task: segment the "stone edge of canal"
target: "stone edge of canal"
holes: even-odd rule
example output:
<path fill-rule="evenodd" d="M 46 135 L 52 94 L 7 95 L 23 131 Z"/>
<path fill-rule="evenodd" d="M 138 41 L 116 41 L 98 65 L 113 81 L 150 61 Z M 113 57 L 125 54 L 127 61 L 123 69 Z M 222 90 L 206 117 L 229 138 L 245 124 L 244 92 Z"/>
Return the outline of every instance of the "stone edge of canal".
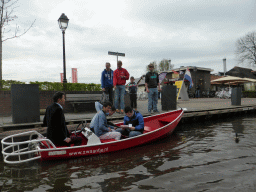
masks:
<path fill-rule="evenodd" d="M 180 124 L 184 124 L 194 122 L 201 122 L 220 119 L 224 117 L 228 117 L 232 115 L 233 113 L 233 116 L 249 113 L 253 113 L 256 109 L 256 105 L 253 105 L 249 106 L 238 106 L 230 108 L 216 109 L 211 109 L 196 111 L 184 111 L 183 117 L 182 118 L 180 122 Z M 7 136 L 28 131 L 33 130 L 37 131 L 42 134 L 46 134 L 46 127 L 42 127 L 42 122 L 35 122 L 37 123 L 16 124 L 18 125 L 10 124 L 12 125 L 7 125 L 0 127 L 0 140 Z M 67 121 L 67 126 L 70 131 L 75 130 L 78 124 L 83 120 L 81 119 L 77 120 L 71 120 Z M 114 122 L 115 121 L 117 122 L 122 120 L 124 116 L 119 116 L 121 117 L 117 117 L 110 119 Z M 83 121 L 91 122 L 90 121 L 90 119 L 84 119 Z M 144 114 L 143 116 L 148 116 L 148 114 Z"/>

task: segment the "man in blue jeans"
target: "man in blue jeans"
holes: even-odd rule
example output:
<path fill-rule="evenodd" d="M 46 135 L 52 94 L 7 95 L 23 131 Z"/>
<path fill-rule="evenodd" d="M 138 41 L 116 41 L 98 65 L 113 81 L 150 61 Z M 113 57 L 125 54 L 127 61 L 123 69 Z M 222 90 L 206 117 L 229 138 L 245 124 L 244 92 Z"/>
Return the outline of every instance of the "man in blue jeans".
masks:
<path fill-rule="evenodd" d="M 106 93 L 107 94 L 109 94 L 109 100 L 113 105 L 113 70 L 110 68 L 111 66 L 109 62 L 107 62 L 106 65 L 106 69 L 104 69 L 103 73 L 102 71 L 101 79 L 101 83 L 102 91 Z"/>
<path fill-rule="evenodd" d="M 154 72 L 154 66 L 153 64 L 149 64 L 148 66 L 150 71 L 146 74 L 145 78 L 145 82 L 146 90 L 148 94 L 148 111 L 151 115 L 151 111 L 153 107 L 153 112 L 159 112 L 157 108 L 158 98 L 158 91 L 157 86 L 159 87 L 159 91 L 161 91 L 159 80 L 158 73 Z"/>
<path fill-rule="evenodd" d="M 119 112 L 122 113 L 124 112 L 124 100 L 125 88 L 126 80 L 130 79 L 129 78 L 129 74 L 127 70 L 123 68 L 122 67 L 122 61 L 118 61 L 117 64 L 117 69 L 114 71 L 113 76 L 113 84 L 115 91 L 115 104 L 116 112 L 119 113 Z M 120 107 L 120 112 L 119 110 Z"/>

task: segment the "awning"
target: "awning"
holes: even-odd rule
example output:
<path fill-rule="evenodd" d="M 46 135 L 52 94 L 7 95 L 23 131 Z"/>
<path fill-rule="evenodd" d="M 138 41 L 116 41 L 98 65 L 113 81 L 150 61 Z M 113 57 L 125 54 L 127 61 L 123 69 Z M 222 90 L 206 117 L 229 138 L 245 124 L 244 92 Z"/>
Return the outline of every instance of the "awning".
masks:
<path fill-rule="evenodd" d="M 243 78 L 231 76 L 227 76 L 225 77 L 224 77 L 217 79 L 211 81 L 212 84 L 241 84 L 251 82 L 256 82 L 256 80 L 254 79 L 247 78 Z"/>

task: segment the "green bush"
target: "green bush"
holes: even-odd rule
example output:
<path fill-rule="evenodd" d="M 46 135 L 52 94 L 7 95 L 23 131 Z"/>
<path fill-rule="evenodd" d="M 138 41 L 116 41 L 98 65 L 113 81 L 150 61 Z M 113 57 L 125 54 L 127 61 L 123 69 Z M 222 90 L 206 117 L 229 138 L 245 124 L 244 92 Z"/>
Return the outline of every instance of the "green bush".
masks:
<path fill-rule="evenodd" d="M 91 84 L 79 83 L 67 83 L 66 86 L 66 91 L 100 91 L 101 89 L 101 85 L 92 83 Z M 40 82 L 36 81 L 34 82 L 30 82 L 30 84 L 38 84 L 39 86 L 39 90 L 42 91 L 62 91 L 63 89 L 63 83 L 55 82 Z M 11 90 L 11 84 L 25 84 L 25 82 L 16 81 L 12 80 L 2 80 L 3 88 L 0 90 L 5 91 Z"/>
<path fill-rule="evenodd" d="M 25 82 L 23 82 L 12 80 L 3 80 L 1 81 L 2 87 L 2 89 L 0 90 L 5 91 L 11 90 L 11 85 L 14 84 L 25 84 Z"/>
<path fill-rule="evenodd" d="M 256 98 L 256 91 L 243 91 L 242 94 L 243 92 L 243 97 L 252 98 Z"/>

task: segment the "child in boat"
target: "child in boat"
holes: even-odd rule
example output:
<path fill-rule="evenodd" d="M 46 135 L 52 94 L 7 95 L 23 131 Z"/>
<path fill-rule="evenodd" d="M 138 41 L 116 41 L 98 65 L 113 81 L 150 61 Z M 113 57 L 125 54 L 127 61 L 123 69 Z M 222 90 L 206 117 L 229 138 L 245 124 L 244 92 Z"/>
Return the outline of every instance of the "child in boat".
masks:
<path fill-rule="evenodd" d="M 92 129 L 94 129 L 95 134 L 101 139 L 113 139 L 120 140 L 121 136 L 120 132 L 117 132 L 114 127 L 107 124 L 106 114 L 110 112 L 111 110 L 112 104 L 109 102 L 104 102 L 103 105 L 102 111 L 101 109 L 100 112 L 96 113 L 91 122 L 90 127 Z"/>
<path fill-rule="evenodd" d="M 121 135 L 126 135 L 130 137 L 138 136 L 139 135 L 143 133 L 144 129 L 144 121 L 143 117 L 140 112 L 133 110 L 131 107 L 127 106 L 125 108 L 125 114 L 126 114 L 124 118 L 124 124 L 121 129 L 117 129 L 117 131 L 119 131 L 123 134 Z"/>

